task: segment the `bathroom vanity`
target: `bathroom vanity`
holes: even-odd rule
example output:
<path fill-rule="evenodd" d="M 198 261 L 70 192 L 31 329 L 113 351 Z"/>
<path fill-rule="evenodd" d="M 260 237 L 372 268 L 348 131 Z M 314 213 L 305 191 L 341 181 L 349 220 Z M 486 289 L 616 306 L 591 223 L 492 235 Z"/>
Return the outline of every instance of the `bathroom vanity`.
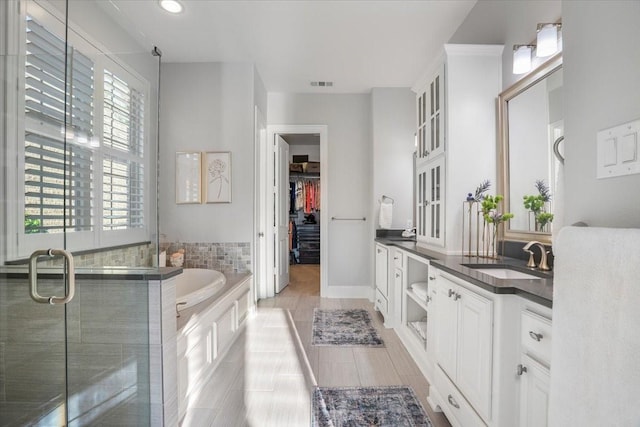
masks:
<path fill-rule="evenodd" d="M 547 418 L 551 340 L 552 275 L 548 273 L 527 269 L 523 260 L 507 259 L 499 261 L 473 257 L 447 256 L 422 248 L 411 242 L 392 241 L 379 238 L 376 242 L 376 285 L 383 281 L 382 274 L 386 271 L 387 312 L 381 311 L 385 318 L 385 326 L 393 327 L 431 385 L 428 400 L 434 410 L 443 411 L 453 426 L 546 426 Z M 426 282 L 426 294 L 419 295 L 412 286 Z M 424 334 L 415 327 L 416 323 L 424 328 Z M 382 293 L 378 287 L 376 298 Z M 377 265 L 386 261 L 385 267 Z M 387 257 L 378 256 L 379 252 Z"/>

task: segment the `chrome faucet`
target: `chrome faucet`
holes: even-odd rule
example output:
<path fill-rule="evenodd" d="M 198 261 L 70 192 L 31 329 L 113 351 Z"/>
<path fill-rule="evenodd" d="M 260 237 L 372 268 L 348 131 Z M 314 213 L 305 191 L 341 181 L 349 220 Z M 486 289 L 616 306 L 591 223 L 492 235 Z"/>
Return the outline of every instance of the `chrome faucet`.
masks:
<path fill-rule="evenodd" d="M 537 267 L 543 271 L 549 271 L 550 269 L 547 262 L 547 254 L 549 253 L 541 242 L 535 241 L 531 241 L 523 247 L 524 251 L 529 253 L 529 260 L 526 266 L 530 268 L 535 268 L 536 266 L 533 255 L 533 251 L 529 249 L 533 246 L 539 247 L 541 254 L 540 262 Z"/>

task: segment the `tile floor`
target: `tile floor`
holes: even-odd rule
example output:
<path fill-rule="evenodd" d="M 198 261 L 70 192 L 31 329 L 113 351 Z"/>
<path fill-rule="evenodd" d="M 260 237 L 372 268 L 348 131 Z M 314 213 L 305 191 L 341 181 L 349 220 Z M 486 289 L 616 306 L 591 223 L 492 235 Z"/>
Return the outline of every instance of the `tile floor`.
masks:
<path fill-rule="evenodd" d="M 181 424 L 187 426 L 305 427 L 310 425 L 311 411 L 310 395 L 314 386 L 352 386 L 411 385 L 436 427 L 451 427 L 444 415 L 432 412 L 426 401 L 429 385 L 394 332 L 383 327 L 380 314 L 375 312 L 371 303 L 363 299 L 325 299 L 319 297 L 319 265 L 296 265 L 291 268 L 290 284 L 275 298 L 260 301 L 255 315 L 248 320 L 246 329 L 232 347 L 197 401 L 191 404 Z M 312 316 L 314 307 L 327 308 L 362 308 L 368 310 L 385 343 L 385 348 L 345 347 L 316 347 L 311 345 Z"/>

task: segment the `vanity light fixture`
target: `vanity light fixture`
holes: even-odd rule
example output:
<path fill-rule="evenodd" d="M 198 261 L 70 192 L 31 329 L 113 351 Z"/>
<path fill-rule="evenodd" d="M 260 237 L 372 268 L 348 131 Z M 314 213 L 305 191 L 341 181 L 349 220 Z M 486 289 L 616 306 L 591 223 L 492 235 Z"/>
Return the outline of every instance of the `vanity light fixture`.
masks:
<path fill-rule="evenodd" d="M 175 14 L 177 14 L 183 11 L 183 7 L 181 3 L 179 1 L 175 0 L 159 0 L 159 4 L 161 8 L 168 12 Z"/>
<path fill-rule="evenodd" d="M 522 74 L 526 73 L 530 71 L 532 67 L 532 49 L 536 46 L 530 45 L 513 45 L 513 74 Z"/>
<path fill-rule="evenodd" d="M 546 23 L 537 25 L 537 42 L 536 57 L 545 57 L 553 55 L 558 51 L 559 47 L 558 38 L 559 40 L 559 31 L 561 28 L 561 23 Z"/>

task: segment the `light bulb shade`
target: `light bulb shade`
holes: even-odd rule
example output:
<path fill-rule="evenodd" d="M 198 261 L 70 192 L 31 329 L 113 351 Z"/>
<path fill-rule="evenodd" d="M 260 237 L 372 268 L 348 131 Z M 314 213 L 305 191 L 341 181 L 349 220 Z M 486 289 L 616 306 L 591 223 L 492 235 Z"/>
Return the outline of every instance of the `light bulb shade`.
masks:
<path fill-rule="evenodd" d="M 531 70 L 532 64 L 531 53 L 532 47 L 528 45 L 524 45 L 520 46 L 514 46 L 513 59 L 513 74 L 523 74 L 528 72 Z"/>
<path fill-rule="evenodd" d="M 558 24 L 540 24 L 537 33 L 537 40 L 536 57 L 546 57 L 555 54 L 558 50 Z"/>

